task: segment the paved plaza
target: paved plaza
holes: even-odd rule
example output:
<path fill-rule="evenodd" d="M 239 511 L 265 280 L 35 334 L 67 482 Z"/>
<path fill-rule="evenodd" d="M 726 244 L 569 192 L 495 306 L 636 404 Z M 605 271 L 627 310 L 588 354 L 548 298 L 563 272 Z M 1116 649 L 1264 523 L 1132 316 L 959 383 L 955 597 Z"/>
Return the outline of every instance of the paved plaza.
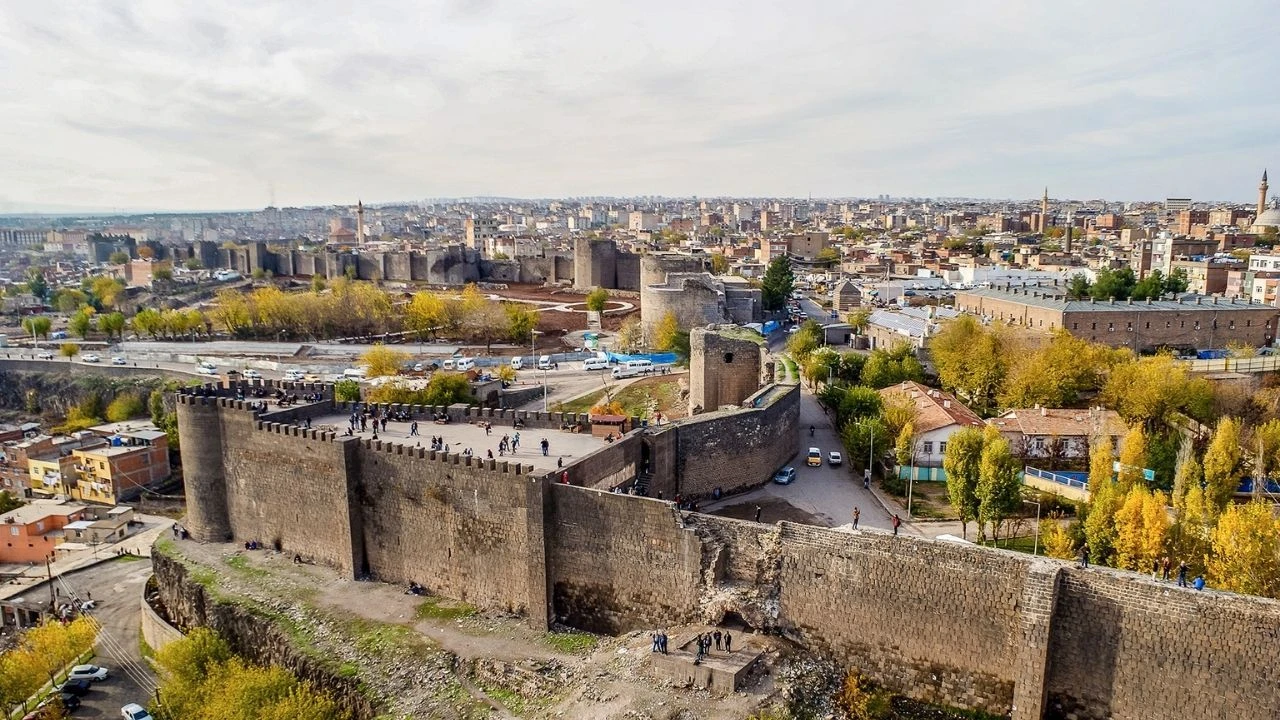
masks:
<path fill-rule="evenodd" d="M 379 429 L 376 439 L 430 449 L 432 436 L 442 437 L 448 452 L 460 454 L 469 448 L 475 457 L 487 458 L 490 450 L 495 460 L 507 460 L 533 465 L 535 469 L 547 471 L 557 469 L 559 459 L 566 465 L 606 444 L 604 440 L 585 433 L 574 433 L 553 429 L 525 428 L 515 430 L 510 419 L 501 420 L 494 418 L 489 435 L 481 425 L 456 422 L 437 424 L 428 419 L 418 420 L 418 437 L 410 436 L 410 422 L 388 421 L 385 432 Z M 349 427 L 349 415 L 331 414 L 313 420 L 313 429 L 329 429 L 343 435 Z M 513 453 L 499 454 L 498 445 L 504 434 L 513 438 L 519 432 L 519 448 Z M 354 433 L 359 437 L 370 439 L 374 438 L 373 425 L 370 421 L 367 431 Z M 541 441 L 544 437 L 549 442 L 548 455 L 542 456 Z"/>

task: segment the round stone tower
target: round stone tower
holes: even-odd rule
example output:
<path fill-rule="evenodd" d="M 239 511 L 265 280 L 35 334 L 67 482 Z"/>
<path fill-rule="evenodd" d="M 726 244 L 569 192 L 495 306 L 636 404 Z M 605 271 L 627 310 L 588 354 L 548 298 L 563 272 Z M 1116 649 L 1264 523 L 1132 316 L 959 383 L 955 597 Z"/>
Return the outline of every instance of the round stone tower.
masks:
<path fill-rule="evenodd" d="M 193 537 L 202 542 L 226 542 L 232 535 L 227 500 L 220 413 L 219 403 L 226 399 L 178 394 L 176 412 L 181 442 L 180 448 L 187 504 L 187 518 L 185 527 Z"/>

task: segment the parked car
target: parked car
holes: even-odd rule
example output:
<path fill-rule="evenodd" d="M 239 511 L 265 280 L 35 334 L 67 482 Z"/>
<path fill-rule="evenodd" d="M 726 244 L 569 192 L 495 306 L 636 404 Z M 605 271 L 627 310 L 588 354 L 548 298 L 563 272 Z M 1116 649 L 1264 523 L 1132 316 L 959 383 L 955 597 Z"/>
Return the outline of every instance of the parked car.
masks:
<path fill-rule="evenodd" d="M 511 359 L 510 363 L 511 367 L 515 370 L 519 370 L 523 369 L 523 357 L 517 356 Z"/>
<path fill-rule="evenodd" d="M 96 363 L 100 362 L 100 357 L 95 354 L 85 354 L 81 356 L 81 361 L 87 363 Z"/>
<path fill-rule="evenodd" d="M 135 703 L 131 703 L 121 707 L 121 715 L 124 720 L 153 720 L 153 716 L 143 707 Z"/>
<path fill-rule="evenodd" d="M 250 368 L 243 371 L 243 377 L 249 379 L 262 379 L 262 374 L 255 369 Z"/>
<path fill-rule="evenodd" d="M 813 467 L 817 467 L 822 465 L 822 454 L 819 448 L 814 447 L 810 447 L 806 459 L 806 465 Z"/>
<path fill-rule="evenodd" d="M 789 466 L 783 468 L 776 473 L 773 478 L 774 483 L 782 485 L 787 485 L 791 483 L 795 480 L 797 472 L 795 468 Z"/>
<path fill-rule="evenodd" d="M 842 454 L 837 451 L 830 451 L 828 455 L 828 464 L 833 467 L 842 465 Z"/>
<path fill-rule="evenodd" d="M 198 365 L 196 369 L 196 373 L 204 375 L 213 376 L 218 374 L 216 368 L 211 368 L 204 365 Z"/>
<path fill-rule="evenodd" d="M 412 369 L 415 372 L 424 372 L 425 368 L 424 363 L 415 363 Z"/>
<path fill-rule="evenodd" d="M 301 370 L 289 370 L 284 373 L 283 380 L 291 382 L 298 382 L 302 381 L 305 375 Z"/>
<path fill-rule="evenodd" d="M 117 366 L 123 366 L 127 365 L 127 360 L 122 356 L 114 356 L 111 360 L 111 364 Z"/>
<path fill-rule="evenodd" d="M 55 357 L 52 352 L 45 351 L 37 354 L 37 358 L 41 360 L 51 360 Z"/>
<path fill-rule="evenodd" d="M 66 694 L 77 695 L 77 696 L 86 694 L 91 688 L 91 682 L 87 679 L 82 678 L 74 680 L 67 680 L 56 688 L 59 692 Z"/>
<path fill-rule="evenodd" d="M 83 679 L 95 682 L 105 680 L 109 674 L 108 668 L 89 664 L 74 666 L 68 674 L 68 680 Z"/>

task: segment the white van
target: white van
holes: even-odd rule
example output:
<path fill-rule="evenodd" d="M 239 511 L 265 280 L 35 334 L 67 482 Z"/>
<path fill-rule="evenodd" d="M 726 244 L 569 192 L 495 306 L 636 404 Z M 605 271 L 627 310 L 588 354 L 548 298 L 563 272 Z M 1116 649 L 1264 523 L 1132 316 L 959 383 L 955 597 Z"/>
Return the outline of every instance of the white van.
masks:
<path fill-rule="evenodd" d="M 549 355 L 543 355 L 538 358 L 537 365 L 538 369 L 543 370 L 552 370 L 553 364 Z"/>
<path fill-rule="evenodd" d="M 653 363 L 649 360 L 629 360 L 621 363 L 612 370 L 612 377 L 616 379 L 631 377 L 652 372 L 654 369 Z"/>
<path fill-rule="evenodd" d="M 468 371 L 476 367 L 476 361 L 471 358 L 459 358 L 456 363 L 456 369 L 460 372 Z"/>
<path fill-rule="evenodd" d="M 584 359 L 582 369 L 588 371 L 603 370 L 608 368 L 609 363 L 606 358 L 593 357 Z"/>
<path fill-rule="evenodd" d="M 517 370 L 521 370 L 523 367 L 523 359 L 519 356 L 511 358 L 510 365 L 512 369 Z"/>
<path fill-rule="evenodd" d="M 344 378 L 355 379 L 362 379 L 367 377 L 368 371 L 366 367 L 354 367 L 343 370 L 342 375 Z"/>
<path fill-rule="evenodd" d="M 444 360 L 441 366 L 443 370 L 456 370 L 457 359 L 451 357 Z"/>
<path fill-rule="evenodd" d="M 284 373 L 283 378 L 285 381 L 294 382 L 302 382 L 305 376 L 303 371 L 294 369 L 296 370 L 289 370 Z"/>

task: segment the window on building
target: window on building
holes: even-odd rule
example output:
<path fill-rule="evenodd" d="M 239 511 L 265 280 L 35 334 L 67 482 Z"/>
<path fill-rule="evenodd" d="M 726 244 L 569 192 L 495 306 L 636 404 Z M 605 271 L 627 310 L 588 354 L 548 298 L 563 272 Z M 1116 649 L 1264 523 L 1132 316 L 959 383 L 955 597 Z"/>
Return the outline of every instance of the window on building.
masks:
<path fill-rule="evenodd" d="M 1170 329 L 1171 327 L 1171 321 L 1166 321 L 1166 329 Z"/>
<path fill-rule="evenodd" d="M 929 441 L 925 441 L 922 446 L 923 452 L 927 455 L 932 454 L 933 450 L 933 442 Z"/>
<path fill-rule="evenodd" d="M 1078 322 L 1073 322 L 1073 330 L 1078 330 Z"/>
<path fill-rule="evenodd" d="M 1110 332 L 1114 332 L 1115 328 L 1113 322 L 1109 322 L 1111 323 L 1108 323 L 1108 331 Z"/>
<path fill-rule="evenodd" d="M 1147 329 L 1149 330 L 1151 326 L 1149 321 L 1145 323 L 1145 328 L 1143 329 Z"/>
<path fill-rule="evenodd" d="M 1234 330 L 1235 328 L 1235 322 L 1236 321 L 1232 320 L 1229 323 L 1229 329 Z"/>
<path fill-rule="evenodd" d="M 1127 331 L 1132 333 L 1133 329 L 1133 323 L 1131 322 L 1127 322 Z"/>
<path fill-rule="evenodd" d="M 1094 322 L 1092 323 L 1091 324 L 1091 330 L 1096 330 L 1097 328 L 1097 324 L 1098 323 Z"/>
<path fill-rule="evenodd" d="M 1185 328 L 1185 320 L 1180 320 L 1180 328 Z"/>
<path fill-rule="evenodd" d="M 1196 320 L 1194 324 L 1194 330 L 1200 330 L 1200 321 Z"/>
<path fill-rule="evenodd" d="M 1217 330 L 1218 326 L 1218 322 L 1216 318 L 1215 317 L 1212 321 L 1212 328 Z"/>
<path fill-rule="evenodd" d="M 939 454 L 945 454 L 947 446 L 947 442 L 942 440 L 939 444 Z"/>
<path fill-rule="evenodd" d="M 16 536 L 20 534 L 20 530 L 18 526 L 11 526 L 10 531 L 11 529 L 11 534 L 12 536 Z"/>

